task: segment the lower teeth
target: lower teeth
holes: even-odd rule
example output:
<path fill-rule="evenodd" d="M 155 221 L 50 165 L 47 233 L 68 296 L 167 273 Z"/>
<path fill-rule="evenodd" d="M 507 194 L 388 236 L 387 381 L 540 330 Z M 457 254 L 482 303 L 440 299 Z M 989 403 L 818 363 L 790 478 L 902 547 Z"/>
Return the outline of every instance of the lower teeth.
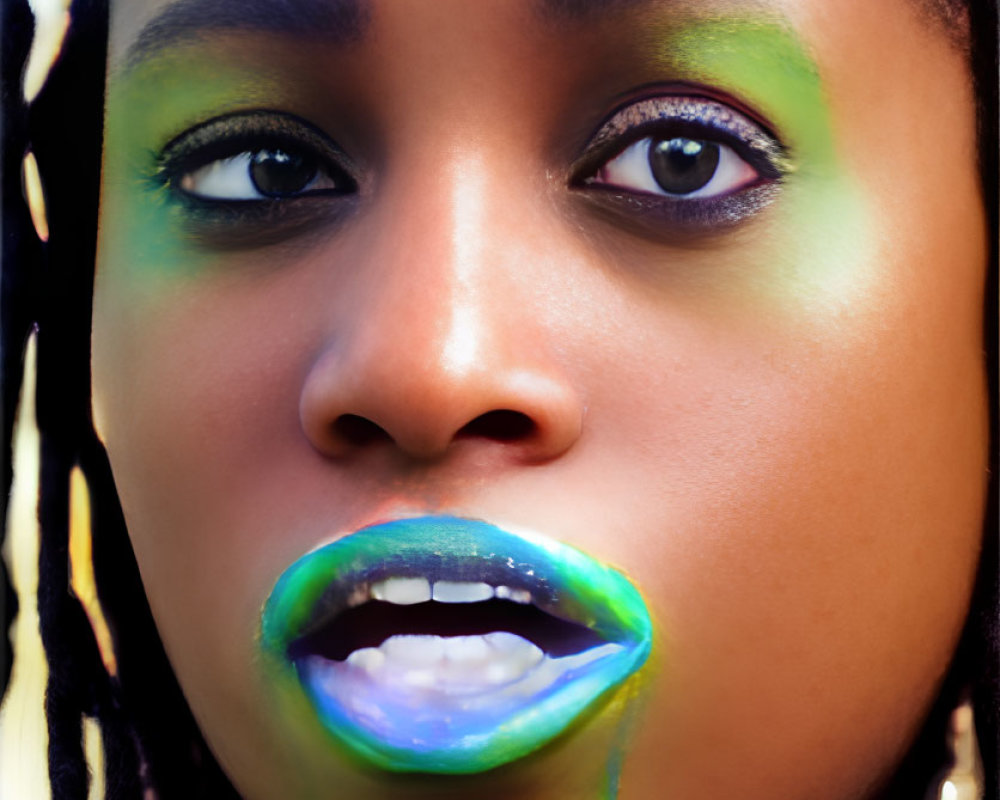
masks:
<path fill-rule="evenodd" d="M 301 662 L 310 684 L 328 697 L 352 706 L 372 693 L 416 709 L 420 707 L 458 704 L 463 709 L 522 702 L 528 697 L 547 690 L 573 671 L 622 650 L 622 645 L 608 643 L 582 652 L 557 658 L 544 653 L 533 643 L 515 634 L 500 631 L 482 635 L 444 637 L 429 635 L 399 635 L 388 638 L 378 648 L 368 647 L 353 651 L 343 663 L 318 656 L 309 656 Z"/>
<path fill-rule="evenodd" d="M 477 691 L 487 687 L 500 686 L 519 678 L 542 661 L 545 656 L 539 648 L 522 637 L 506 632 L 494 632 L 484 635 L 444 637 L 429 635 L 399 635 L 388 638 L 377 648 L 365 648 L 352 652 L 345 662 L 365 672 L 377 682 L 410 686 L 433 687 L 446 692 Z"/>

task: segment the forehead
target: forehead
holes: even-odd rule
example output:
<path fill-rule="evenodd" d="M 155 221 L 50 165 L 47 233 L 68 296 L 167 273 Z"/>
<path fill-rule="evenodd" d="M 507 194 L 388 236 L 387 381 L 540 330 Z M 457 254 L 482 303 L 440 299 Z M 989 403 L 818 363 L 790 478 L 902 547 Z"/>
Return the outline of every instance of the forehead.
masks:
<path fill-rule="evenodd" d="M 362 44 L 377 36 L 387 17 L 435 16 L 440 24 L 447 26 L 450 2 L 431 4 L 401 0 L 197 0 L 119 0 L 112 2 L 111 63 L 116 66 L 135 61 L 175 44 L 196 40 L 206 40 L 225 32 L 251 32 L 322 40 L 332 45 Z M 499 15 L 516 18 L 526 34 L 560 37 L 587 29 L 620 25 L 646 17 L 726 17 L 764 16 L 781 18 L 795 28 L 812 29 L 812 36 L 821 35 L 822 26 L 817 24 L 826 14 L 849 15 L 857 3 L 825 0 L 483 0 L 475 6 L 475 14 L 483 18 Z M 895 14 L 918 15 L 952 37 L 961 17 L 959 0 L 876 0 L 883 16 Z M 950 33 L 940 22 L 950 22 Z"/>

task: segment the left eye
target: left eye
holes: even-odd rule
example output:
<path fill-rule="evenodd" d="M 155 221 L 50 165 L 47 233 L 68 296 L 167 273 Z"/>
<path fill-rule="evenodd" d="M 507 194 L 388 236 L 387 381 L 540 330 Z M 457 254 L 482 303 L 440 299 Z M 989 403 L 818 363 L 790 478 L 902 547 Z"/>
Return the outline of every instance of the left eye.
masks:
<path fill-rule="evenodd" d="M 682 137 L 659 137 L 651 136 L 636 141 L 601 166 L 587 183 L 594 185 L 605 185 L 654 195 L 689 198 L 709 198 L 730 194 L 756 181 L 760 176 L 756 169 L 739 156 L 731 147 L 716 141 Z"/>
<path fill-rule="evenodd" d="M 342 191 L 345 187 L 343 179 L 339 179 L 314 156 L 287 148 L 274 147 L 242 152 L 232 156 L 214 160 L 182 175 L 178 186 L 184 191 L 199 198 L 213 200 L 255 200 L 284 198 L 313 193 Z"/>

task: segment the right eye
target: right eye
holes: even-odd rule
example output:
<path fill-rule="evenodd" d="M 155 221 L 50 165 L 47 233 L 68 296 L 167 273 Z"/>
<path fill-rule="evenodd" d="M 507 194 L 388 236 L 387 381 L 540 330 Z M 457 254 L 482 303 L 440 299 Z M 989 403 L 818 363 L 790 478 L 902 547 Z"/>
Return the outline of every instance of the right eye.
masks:
<path fill-rule="evenodd" d="M 166 146 L 160 159 L 160 173 L 164 182 L 185 196 L 210 203 L 282 201 L 312 196 L 346 195 L 357 191 L 357 184 L 350 174 L 350 159 L 320 131 L 305 121 L 279 112 L 258 111 L 235 114 L 211 120 L 182 134 Z"/>
<path fill-rule="evenodd" d="M 244 151 L 232 156 L 215 160 L 182 175 L 178 183 L 182 190 L 199 198 L 217 200 L 255 200 L 288 198 L 308 194 L 341 192 L 349 188 L 344 175 L 333 175 L 331 169 L 322 165 L 318 158 L 307 152 L 298 152 L 292 148 L 272 147 L 249 151 Z"/>

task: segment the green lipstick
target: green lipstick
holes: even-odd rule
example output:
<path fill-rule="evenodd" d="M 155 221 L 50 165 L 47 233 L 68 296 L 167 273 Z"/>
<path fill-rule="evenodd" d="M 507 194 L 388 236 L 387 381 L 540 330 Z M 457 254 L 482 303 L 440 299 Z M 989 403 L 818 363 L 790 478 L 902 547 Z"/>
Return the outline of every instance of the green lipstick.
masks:
<path fill-rule="evenodd" d="M 262 614 L 260 645 L 270 666 L 299 685 L 324 727 L 344 747 L 369 765 L 386 770 L 452 774 L 480 772 L 517 760 L 558 737 L 639 669 L 651 651 L 652 623 L 640 594 L 622 574 L 567 545 L 535 535 L 514 534 L 484 522 L 450 517 L 426 517 L 388 522 L 360 530 L 297 560 L 278 580 Z"/>

